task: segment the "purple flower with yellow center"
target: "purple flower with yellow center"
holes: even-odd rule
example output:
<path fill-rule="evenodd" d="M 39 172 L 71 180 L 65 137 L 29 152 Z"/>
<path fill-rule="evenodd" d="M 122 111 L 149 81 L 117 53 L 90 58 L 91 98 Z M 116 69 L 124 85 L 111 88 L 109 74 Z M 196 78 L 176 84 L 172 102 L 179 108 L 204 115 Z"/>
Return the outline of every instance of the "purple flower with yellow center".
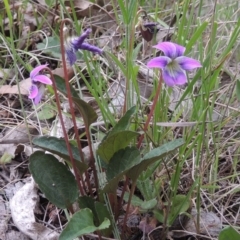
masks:
<path fill-rule="evenodd" d="M 40 101 L 44 93 L 45 87 L 45 85 L 52 85 L 52 82 L 50 78 L 44 75 L 38 73 L 42 70 L 47 67 L 47 63 L 46 65 L 41 65 L 37 67 L 36 67 L 30 72 L 31 86 L 29 92 L 29 99 L 34 99 L 34 104 L 38 104 Z"/>
<path fill-rule="evenodd" d="M 71 37 L 66 39 L 65 44 L 65 49 L 67 57 L 70 63 L 70 65 L 73 65 L 76 61 L 77 60 L 76 53 L 79 50 L 85 50 L 98 54 L 102 54 L 103 50 L 93 45 L 84 42 L 91 32 L 91 29 L 87 29 L 87 30 L 83 32 L 83 34 L 78 37 Z"/>
<path fill-rule="evenodd" d="M 146 65 L 150 68 L 158 68 L 162 69 L 162 75 L 163 79 L 167 85 L 171 87 L 175 85 L 182 85 L 186 83 L 187 83 L 187 79 L 186 72 L 187 71 L 197 68 L 202 67 L 202 66 L 199 61 L 198 61 L 194 59 L 183 56 L 185 49 L 186 48 L 175 43 L 169 42 L 162 42 L 152 47 L 159 49 L 166 55 L 164 56 L 156 57 L 150 60 Z"/>

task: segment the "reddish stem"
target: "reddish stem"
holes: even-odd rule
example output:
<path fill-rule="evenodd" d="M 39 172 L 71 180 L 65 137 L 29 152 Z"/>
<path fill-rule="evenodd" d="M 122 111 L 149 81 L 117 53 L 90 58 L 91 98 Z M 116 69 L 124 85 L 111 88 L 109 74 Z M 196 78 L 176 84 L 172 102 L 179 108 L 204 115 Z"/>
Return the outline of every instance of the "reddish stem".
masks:
<path fill-rule="evenodd" d="M 61 110 L 60 102 L 59 97 L 57 91 L 57 89 L 54 77 L 51 71 L 47 66 L 46 68 L 51 75 L 52 83 L 54 84 L 52 84 L 54 91 L 57 106 L 60 120 L 64 136 L 65 141 L 66 143 L 67 149 L 69 153 L 71 163 L 73 167 L 74 172 L 78 186 L 78 187 L 80 191 L 81 195 L 84 195 L 84 191 L 81 184 L 80 183 L 80 177 L 78 173 L 78 171 L 73 158 L 73 155 L 68 138 L 67 132 L 65 128 L 65 127 Z"/>
<path fill-rule="evenodd" d="M 69 102 L 70 111 L 72 118 L 74 128 L 74 132 L 76 137 L 78 147 L 80 156 L 82 161 L 84 162 L 84 156 L 82 151 L 82 147 L 79 138 L 77 125 L 76 123 L 76 119 L 73 106 L 73 102 L 71 93 L 69 81 L 67 68 L 65 55 L 64 36 L 63 30 L 64 26 L 65 23 L 69 23 L 72 24 L 71 20 L 67 19 L 63 19 L 61 23 L 60 30 L 60 45 L 62 56 L 63 67 L 64 73 L 65 82 L 66 86 L 67 94 Z M 93 196 L 93 193 L 90 182 L 89 177 L 88 171 L 85 172 L 85 173 L 87 177 L 86 178 L 88 186 L 91 196 Z M 84 180 L 83 183 L 84 185 Z"/>
<path fill-rule="evenodd" d="M 161 91 L 163 79 L 162 78 L 162 74 L 160 71 L 160 77 L 159 81 L 158 86 L 155 97 L 154 98 L 150 112 L 148 115 L 148 117 L 143 129 L 144 132 L 146 132 L 148 128 L 150 122 L 153 115 L 153 113 L 155 109 L 159 96 Z M 144 137 L 144 134 L 142 134 L 139 139 L 137 147 L 140 148 Z"/>

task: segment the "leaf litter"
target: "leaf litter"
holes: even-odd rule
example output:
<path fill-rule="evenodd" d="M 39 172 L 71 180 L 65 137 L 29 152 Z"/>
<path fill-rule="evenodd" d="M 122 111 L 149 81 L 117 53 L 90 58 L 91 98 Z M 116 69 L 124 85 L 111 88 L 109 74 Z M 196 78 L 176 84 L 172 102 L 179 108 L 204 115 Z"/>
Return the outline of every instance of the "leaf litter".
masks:
<path fill-rule="evenodd" d="M 40 0 L 39 4 L 33 3 L 23 6 L 21 2 L 12 3 L 10 7 L 14 14 L 15 26 L 19 28 L 18 15 L 18 11 L 24 14 L 24 18 L 23 31 L 20 36 L 23 40 L 19 40 L 19 49 L 42 50 L 41 53 L 47 62 L 52 57 L 59 59 L 59 55 L 52 53 L 57 51 L 47 48 L 52 45 L 47 46 L 46 52 L 43 45 L 48 40 L 39 38 L 34 40 L 29 44 L 29 33 L 35 31 L 39 21 L 46 22 L 52 22 L 59 13 L 53 14 L 54 11 L 48 11 L 44 19 L 42 15 L 48 7 L 47 1 Z M 22 191 L 17 192 L 11 200 L 12 217 L 14 222 L 19 229 L 32 239 L 37 239 L 31 232 L 31 228 L 36 229 L 40 232 L 54 235 L 52 240 L 59 235 L 41 224 L 35 222 L 34 211 L 35 207 L 39 204 L 38 200 L 39 196 L 32 180 L 23 186 Z M 109 11 L 109 4 L 98 8 L 97 4 L 102 5 L 100 0 L 95 5 L 88 1 L 74 1 L 78 18 L 87 17 L 93 24 L 95 29 L 98 29 L 100 24 L 103 29 L 99 30 L 102 34 L 98 40 L 99 46 L 117 50 L 122 43 L 121 30 L 116 23 L 102 8 L 106 7 Z M 8 138 L 1 136 L 0 143 L 1 157 L 4 161 L 10 157 L 3 165 L 8 168 L 12 161 L 20 156 L 20 160 L 19 164 L 22 164 L 21 154 L 27 153 L 27 149 L 21 148 L 19 151 L 17 148 L 30 140 L 27 136 L 26 131 L 22 136 L 18 127 L 15 127 L 15 135 L 5 130 L 5 136 L 9 136 Z M 113 113 L 117 109 L 117 115 L 120 115 L 124 102 L 124 90 L 121 85 L 125 86 L 125 79 L 115 77 L 114 81 L 109 80 L 109 87 L 104 97 L 110 98 L 109 106 L 112 106 Z M 217 236 L 222 227 L 222 223 L 217 215 L 212 212 L 207 212 L 201 209 L 200 234 L 215 237 Z M 29 78 L 23 79 L 18 84 L 13 85 L 5 84 L 0 86 L 0 94 L 5 96 L 20 95 L 28 95 L 28 87 L 31 83 Z M 183 226 L 183 230 L 171 230 L 170 234 L 172 238 L 176 238 L 193 235 L 197 232 L 194 223 L 196 220 L 196 213 L 193 209 L 191 213 L 193 221 L 189 221 Z M 151 95 L 152 89 L 152 80 L 153 72 L 142 70 L 139 79 L 148 79 L 147 83 L 143 82 L 141 89 L 141 98 L 146 99 Z M 138 215 L 134 217 L 138 229 L 142 227 L 152 229 L 158 227 L 154 220 L 146 220 L 146 216 L 142 217 Z M 222 170 L 222 176 L 226 176 L 225 158 L 232 164 L 232 156 L 237 154 L 236 150 L 228 149 L 222 155 L 220 167 Z M 174 110 L 177 102 L 181 97 L 184 89 L 174 88 L 173 92 L 170 97 L 170 111 Z M 0 238 L 7 239 L 6 234 L 11 233 L 7 224 L 9 219 L 1 219 Z M 184 120 L 188 118 L 188 113 L 191 108 L 191 102 L 187 98 L 181 108 Z M 7 186 L 8 180 L 17 180 L 17 178 L 8 178 L 7 174 L 0 174 L 0 184 L 3 189 Z M 5 204 L 1 203 L 10 200 L 0 193 L 0 211 L 9 215 Z M 173 32 L 172 29 L 166 29 L 158 34 L 159 39 L 169 38 Z M 8 82 L 13 76 L 11 70 L 6 69 L 1 77 Z M 215 103 L 220 113 L 224 112 L 223 100 L 219 97 Z M 225 196 L 225 200 L 233 204 L 232 198 L 237 198 L 239 195 L 231 193 Z M 226 205 L 226 209 L 228 221 L 231 222 L 231 205 Z M 17 219 L 18 215 L 22 218 L 21 208 L 28 208 L 29 212 L 25 212 L 27 218 Z M 9 21 L 7 17 L 4 21 L 4 30 L 7 35 L 9 29 Z M 72 127 L 71 121 L 66 117 L 65 123 L 69 132 Z M 58 123 L 56 129 L 58 137 L 62 137 L 61 128 Z M 228 137 L 235 134 L 234 126 L 229 131 Z M 229 74 L 230 78 L 226 82 L 227 86 L 233 79 L 233 74 Z M 209 116 L 215 120 L 223 117 L 222 113 L 215 117 Z M 40 233 L 39 237 L 45 239 L 52 239 Z M 72 70 L 69 66 L 70 72 L 70 79 L 74 75 Z M 15 143 L 1 144 L 4 140 Z M 14 235 L 16 240 L 22 238 L 18 235 Z M 149 47 L 149 52 L 145 51 L 145 55 L 151 54 Z M 231 116 L 231 112 L 227 112 L 225 116 Z M 238 107 L 235 105 L 232 110 L 234 112 Z M 170 26 L 171 20 L 170 20 L 166 25 Z M 17 123 L 13 121 L 15 125 L 21 120 L 17 119 Z M 49 123 L 46 123 L 46 128 L 49 128 Z M 20 178 L 26 178 L 25 173 Z M 11 175 L 19 176 L 16 172 Z M 239 223 L 239 218 L 234 221 Z M 52 41 L 52 35 L 48 38 Z M 81 123 L 77 127 L 82 128 Z M 15 171 L 19 171 L 17 165 Z M 229 184 L 222 181 L 221 184 Z M 25 97 L 25 103 L 27 106 L 27 101 Z M 66 4 L 71 5 L 66 0 Z M 18 203 L 21 207 L 16 207 Z M 41 14 L 36 15 L 39 11 Z M 53 46 L 58 43 L 54 42 Z M 18 112 L 17 116 L 21 116 Z M 25 196 L 25 204 L 23 202 Z M 149 229 L 146 233 L 150 233 Z M 14 234 L 22 234 L 18 232 Z M 3 166 L 0 166 L 2 171 Z M 28 196 L 31 196 L 29 201 Z M 2 116 L 6 117 L 6 114 Z"/>

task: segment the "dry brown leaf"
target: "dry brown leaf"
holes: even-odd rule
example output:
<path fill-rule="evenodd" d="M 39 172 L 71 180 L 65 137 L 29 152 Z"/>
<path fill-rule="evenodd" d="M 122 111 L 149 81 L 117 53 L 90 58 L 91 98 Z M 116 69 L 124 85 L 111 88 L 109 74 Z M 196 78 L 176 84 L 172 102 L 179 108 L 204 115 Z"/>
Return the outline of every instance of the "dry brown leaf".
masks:
<path fill-rule="evenodd" d="M 89 17 L 92 12 L 93 8 L 93 3 L 89 2 L 91 1 L 81 0 L 74 0 L 72 4 L 71 5 L 70 1 L 65 1 L 66 6 L 71 7 L 73 5 L 75 7 L 76 15 L 79 17 Z"/>
<path fill-rule="evenodd" d="M 219 234 L 222 228 L 222 224 L 221 220 L 215 213 L 211 212 L 207 212 L 202 209 L 201 208 L 200 217 L 200 221 L 199 232 L 200 234 L 209 236 L 213 237 L 217 237 Z M 197 234 L 196 224 L 197 222 L 197 210 L 193 208 L 191 213 L 192 217 L 193 218 L 189 219 L 185 226 L 183 226 L 185 232 L 181 231 L 173 231 L 173 236 L 176 238 L 180 238 L 185 236 Z"/>
<path fill-rule="evenodd" d="M 61 77 L 64 78 L 64 72 L 63 68 L 57 68 L 53 70 L 52 73 Z M 68 78 L 70 79 L 74 76 L 74 72 L 72 67 L 70 66 L 69 65 L 67 69 L 68 73 Z"/>
<path fill-rule="evenodd" d="M 30 134 L 36 135 L 37 134 L 37 130 L 34 128 L 29 126 L 28 129 L 24 126 L 25 125 L 21 125 L 17 127 L 18 128 L 8 130 L 4 137 L 0 139 L 0 154 L 1 158 L 0 161 L 4 161 L 3 160 L 2 158 L 8 156 L 8 157 L 12 156 L 12 158 L 18 153 L 15 151 L 19 150 L 18 145 L 24 143 L 29 142 L 28 130 L 29 130 Z"/>
<path fill-rule="evenodd" d="M 147 234 L 154 230 L 156 228 L 157 224 L 157 220 L 155 218 L 146 217 L 142 218 L 142 219 L 139 224 L 139 229 L 141 229 L 143 233 Z"/>
<path fill-rule="evenodd" d="M 31 86 L 31 80 L 29 77 L 28 79 L 22 80 L 19 84 L 20 94 L 24 95 L 28 95 L 29 94 L 29 90 Z M 12 85 L 14 86 L 6 85 L 2 85 L 0 88 L 0 94 L 19 94 L 18 87 L 18 85 Z"/>
<path fill-rule="evenodd" d="M 115 49 L 121 45 L 123 38 L 117 25 L 118 24 L 112 23 L 111 19 L 105 22 L 107 23 L 111 22 L 109 23 L 113 26 L 104 26 L 107 30 L 103 33 L 101 37 L 98 41 L 98 46 L 101 48 L 108 46 L 110 50 Z"/>
<path fill-rule="evenodd" d="M 32 178 L 31 181 L 27 183 L 20 189 L 16 193 L 13 197 L 10 202 L 10 207 L 13 221 L 19 230 L 34 240 L 40 239 L 49 240 L 57 240 L 60 235 L 56 232 L 35 221 L 34 211 L 38 204 L 39 198 L 37 192 L 36 184 Z"/>

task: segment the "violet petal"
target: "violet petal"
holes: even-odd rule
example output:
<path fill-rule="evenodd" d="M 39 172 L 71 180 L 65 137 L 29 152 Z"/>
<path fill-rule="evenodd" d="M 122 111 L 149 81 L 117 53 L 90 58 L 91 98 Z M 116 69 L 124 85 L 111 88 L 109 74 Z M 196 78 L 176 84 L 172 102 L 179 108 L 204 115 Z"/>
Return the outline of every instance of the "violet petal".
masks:
<path fill-rule="evenodd" d="M 179 65 L 182 69 L 187 70 L 191 70 L 197 68 L 202 67 L 202 66 L 199 61 L 198 61 L 194 59 L 183 56 L 176 58 L 175 60 Z"/>
<path fill-rule="evenodd" d="M 91 29 L 90 28 L 88 29 L 82 33 L 79 37 L 75 38 L 72 40 L 72 44 L 75 50 L 81 49 L 81 47 L 84 41 L 89 35 L 91 33 Z"/>
<path fill-rule="evenodd" d="M 186 83 L 187 83 L 187 79 L 185 71 L 178 69 L 178 71 L 174 71 L 170 68 L 167 67 L 163 69 L 163 79 L 167 85 L 171 87 L 175 85 L 182 85 Z"/>
<path fill-rule="evenodd" d="M 90 51 L 94 53 L 101 54 L 102 54 L 103 50 L 93 45 L 86 43 L 82 43 L 81 48 L 79 49 Z"/>
<path fill-rule="evenodd" d="M 37 104 L 39 103 L 44 93 L 45 88 L 44 85 L 41 85 L 38 90 L 38 94 L 37 95 L 34 99 L 34 103 Z"/>
<path fill-rule="evenodd" d="M 159 24 L 155 22 L 147 22 L 149 23 L 144 23 L 143 26 L 146 27 L 151 27 L 149 28 L 157 26 Z"/>
<path fill-rule="evenodd" d="M 32 84 L 29 91 L 29 99 L 33 99 L 37 96 L 38 92 L 38 88 L 37 85 L 33 84 Z"/>
<path fill-rule="evenodd" d="M 66 49 L 66 54 L 69 62 L 71 66 L 72 65 L 76 62 L 77 59 L 76 54 L 74 49 Z"/>
<path fill-rule="evenodd" d="M 43 65 L 41 65 L 34 68 L 30 73 L 30 78 L 33 79 L 36 75 L 40 74 L 38 73 L 49 65 L 47 64 Z"/>
<path fill-rule="evenodd" d="M 182 56 L 185 50 L 185 48 L 177 44 L 170 42 L 162 42 L 154 46 L 153 47 L 158 49 L 162 51 L 166 56 L 172 59 L 173 59 L 179 56 Z"/>
<path fill-rule="evenodd" d="M 147 64 L 148 67 L 153 68 L 161 68 L 161 69 L 167 66 L 168 63 L 172 61 L 169 57 L 163 56 L 159 57 L 156 57 L 150 60 Z"/>
<path fill-rule="evenodd" d="M 172 44 L 174 44 L 176 49 L 176 53 L 175 58 L 178 57 L 183 56 L 184 52 L 185 52 L 186 48 L 182 46 L 175 43 Z"/>
<path fill-rule="evenodd" d="M 44 84 L 51 85 L 52 85 L 52 80 L 48 77 L 44 75 L 39 75 L 35 76 L 32 80 L 35 82 L 40 82 Z"/>

